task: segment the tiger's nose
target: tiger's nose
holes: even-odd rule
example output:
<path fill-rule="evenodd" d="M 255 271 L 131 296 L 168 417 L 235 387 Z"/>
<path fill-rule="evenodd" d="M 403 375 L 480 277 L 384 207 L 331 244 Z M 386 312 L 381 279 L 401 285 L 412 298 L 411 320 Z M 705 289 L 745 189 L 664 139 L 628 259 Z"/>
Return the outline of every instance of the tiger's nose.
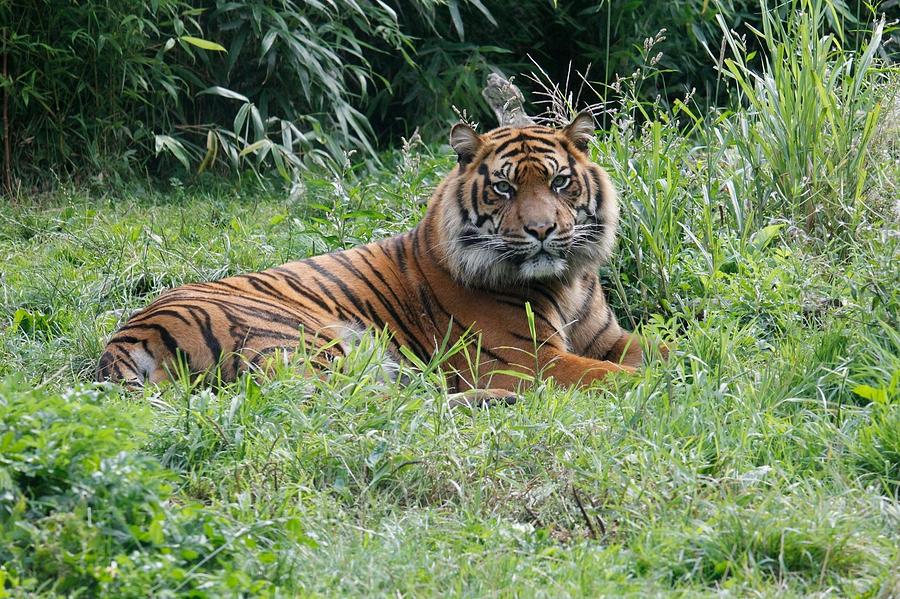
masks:
<path fill-rule="evenodd" d="M 556 229 L 556 223 L 536 223 L 532 222 L 524 225 L 524 230 L 530 235 L 541 241 L 545 240 L 549 235 L 552 232 Z"/>

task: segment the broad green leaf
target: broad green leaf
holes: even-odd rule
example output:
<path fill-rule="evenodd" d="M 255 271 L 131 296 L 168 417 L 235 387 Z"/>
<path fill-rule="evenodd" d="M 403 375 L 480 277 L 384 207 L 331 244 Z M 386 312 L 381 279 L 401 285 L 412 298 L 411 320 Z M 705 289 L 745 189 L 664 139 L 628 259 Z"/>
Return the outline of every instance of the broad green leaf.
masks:
<path fill-rule="evenodd" d="M 197 94 L 207 94 L 216 95 L 227 98 L 241 101 L 245 103 L 249 103 L 249 99 L 245 96 L 241 94 L 220 86 L 212 86 L 203 90 Z"/>
<path fill-rule="evenodd" d="M 155 147 L 155 152 L 158 156 L 164 149 L 170 153 L 188 170 L 190 169 L 188 157 L 184 147 L 181 142 L 168 135 L 154 135 Z"/>
<path fill-rule="evenodd" d="M 205 50 L 223 52 L 227 52 L 226 48 L 219 44 L 208 40 L 191 36 L 184 35 L 178 38 L 183 41 Z"/>
<path fill-rule="evenodd" d="M 257 141 L 247 146 L 240 152 L 240 156 L 243 157 L 255 153 L 260 150 L 264 148 L 268 148 L 273 144 L 269 139 L 265 138 Z"/>
<path fill-rule="evenodd" d="M 869 385 L 862 384 L 854 387 L 853 392 L 858 395 L 875 403 L 884 404 L 888 402 L 888 394 L 885 388 L 875 388 Z"/>
<path fill-rule="evenodd" d="M 750 244 L 758 250 L 762 250 L 766 248 L 784 227 L 784 224 L 774 224 L 765 227 L 755 232 L 750 239 Z"/>
<path fill-rule="evenodd" d="M 458 4 L 456 0 L 449 0 L 448 6 L 453 24 L 461 40 L 464 40 L 464 27 Z"/>

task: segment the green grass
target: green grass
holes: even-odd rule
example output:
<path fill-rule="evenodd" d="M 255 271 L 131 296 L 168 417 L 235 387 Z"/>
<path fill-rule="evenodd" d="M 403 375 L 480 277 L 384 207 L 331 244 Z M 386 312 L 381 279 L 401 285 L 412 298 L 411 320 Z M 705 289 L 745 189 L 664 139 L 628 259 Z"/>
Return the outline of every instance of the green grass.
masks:
<path fill-rule="evenodd" d="M 566 390 L 541 380 L 514 407 L 448 411 L 445 388 L 433 372 L 408 367 L 408 383 L 384 383 L 370 370 L 366 351 L 347 358 L 326 381 L 286 368 L 267 378 L 246 378 L 216 391 L 180 382 L 135 395 L 89 381 L 106 338 L 128 314 L 171 286 L 257 269 L 406 230 L 421 217 L 424 199 L 453 161 L 439 148 L 417 147 L 386 160 L 393 165 L 372 177 L 347 167 L 327 176 L 309 172 L 290 190 L 202 181 L 197 185 L 105 191 L 74 188 L 20 200 L 0 213 L 0 583 L 1 596 L 294 596 L 821 596 L 894 597 L 900 593 L 900 239 L 896 201 L 900 176 L 898 74 L 870 65 L 859 79 L 867 103 L 846 106 L 845 87 L 780 74 L 764 92 L 771 101 L 784 86 L 818 85 L 821 136 L 792 139 L 792 150 L 825 160 L 813 178 L 767 158 L 779 140 L 771 116 L 748 104 L 700 118 L 690 103 L 669 111 L 633 100 L 616 117 L 617 126 L 598 140 L 598 156 L 622 191 L 623 223 L 617 258 L 601 273 L 619 317 L 674 343 L 671 360 L 592 390 Z M 843 57 L 828 54 L 808 68 L 826 68 Z M 872 123 L 856 112 L 870 104 L 880 107 Z M 836 172 L 841 184 L 824 184 Z"/>
<path fill-rule="evenodd" d="M 686 324 L 683 313 L 651 319 L 648 328 L 678 340 L 672 360 L 594 391 L 563 391 L 546 380 L 514 407 L 450 413 L 439 380 L 412 372 L 409 385 L 384 384 L 365 372 L 365 355 L 354 358 L 328 381 L 309 380 L 287 370 L 263 382 L 247 378 L 219 392 L 178 384 L 130 398 L 107 386 L 85 386 L 106 337 L 126 314 L 169 286 L 262 267 L 404 229 L 421 209 L 417 200 L 448 165 L 447 159 L 423 156 L 419 168 L 344 189 L 346 218 L 332 219 L 312 203 L 335 192 L 329 179 L 309 179 L 303 197 L 223 190 L 119 193 L 102 198 L 67 192 L 10 209 L 0 219 L 4 322 L 0 346 L 0 489 L 0 558 L 7 587 L 40 592 L 143 595 L 160 591 L 355 594 L 557 595 L 714 593 L 719 589 L 767 596 L 832 592 L 886 597 L 897 591 L 899 447 L 897 443 L 900 338 L 897 326 L 898 241 L 889 224 L 862 231 L 843 262 L 780 238 L 740 256 L 733 273 L 718 273 L 705 297 L 677 296 L 677 303 L 702 302 L 703 318 Z M 706 268 L 686 248 L 673 288 L 678 290 Z M 876 392 L 873 401 L 852 391 L 861 385 Z"/>

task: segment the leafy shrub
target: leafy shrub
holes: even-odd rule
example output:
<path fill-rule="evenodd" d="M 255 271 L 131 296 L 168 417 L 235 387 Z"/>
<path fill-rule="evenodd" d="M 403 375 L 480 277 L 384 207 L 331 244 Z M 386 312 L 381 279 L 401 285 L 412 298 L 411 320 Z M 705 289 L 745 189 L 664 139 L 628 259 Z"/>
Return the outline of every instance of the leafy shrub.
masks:
<path fill-rule="evenodd" d="M 315 161 L 341 156 L 344 151 L 360 148 L 372 156 L 374 133 L 361 109 L 377 81 L 368 55 L 379 52 L 402 53 L 411 41 L 400 28 L 395 11 L 386 4 L 339 0 L 332 2 L 307 2 L 256 0 L 240 3 L 223 0 L 193 2 L 204 10 L 201 22 L 206 35 L 224 46 L 226 53 L 201 55 L 198 71 L 209 85 L 196 96 L 194 121 L 202 137 L 182 135 L 179 139 L 195 159 L 205 156 L 200 170 L 213 163 L 220 149 L 234 168 L 242 165 L 244 155 L 253 154 L 257 165 L 269 158 L 285 178 L 289 169 L 312 157 Z"/>
<path fill-rule="evenodd" d="M 788 208 L 790 217 L 804 218 L 808 233 L 831 235 L 854 235 L 864 213 L 863 195 L 869 175 L 868 150 L 881 111 L 880 96 L 872 91 L 883 76 L 874 61 L 882 42 L 884 19 L 876 24 L 869 40 L 860 52 L 846 51 L 837 34 L 826 34 L 824 26 L 830 5 L 820 0 L 796 0 L 789 3 L 786 21 L 775 11 L 764 10 L 762 29 L 758 36 L 765 49 L 761 71 L 750 65 L 747 44 L 722 25 L 731 56 L 724 60 L 724 72 L 736 82 L 738 100 L 748 104 L 751 110 L 736 115 L 736 125 L 743 134 L 734 136 L 735 147 L 744 160 L 746 169 L 755 174 L 757 188 L 755 209 L 761 216 L 769 212 L 768 201 Z"/>
<path fill-rule="evenodd" d="M 362 2 L 351 0 L 161 0 L 154 2 L 93 0 L 74 4 L 61 0 L 9 1 L 0 6 L 0 51 L 3 57 L 0 85 L 7 110 L 2 129 L 5 188 L 13 188 L 16 180 L 49 183 L 56 177 L 134 173 L 170 174 L 180 166 L 188 173 L 212 168 L 276 170 L 286 179 L 309 162 L 343 162 L 345 152 L 356 150 L 371 161 L 379 150 L 420 129 L 426 140 L 442 138 L 456 106 L 478 119 L 490 119 L 479 93 L 486 73 L 493 68 L 517 75 L 540 69 L 552 81 L 583 89 L 582 103 L 609 101 L 608 88 L 651 61 L 657 76 L 645 79 L 639 93 L 642 100 L 658 98 L 666 108 L 696 86 L 699 98 L 717 98 L 724 88 L 709 63 L 719 47 L 720 27 L 763 26 L 760 6 L 748 0 L 643 3 L 630 0 L 551 2 L 544 0 L 486 4 L 479 0 L 433 0 Z M 823 13 L 828 26 L 848 48 L 854 46 L 853 33 L 867 17 L 862 4 L 831 0 Z M 654 39 L 656 55 L 647 57 L 648 37 Z M 574 73 L 589 71 L 587 84 Z"/>
<path fill-rule="evenodd" d="M 176 37 L 197 32 L 197 26 L 186 13 L 187 5 L 179 0 L 103 2 L 72 3 L 55 0 L 13 0 L 0 4 L 0 51 L 3 55 L 3 70 L 0 80 L 5 108 L 2 136 L 7 147 L 16 150 L 4 155 L 6 186 L 12 185 L 12 175 L 30 181 L 76 173 L 88 165 L 92 170 L 125 171 L 145 161 L 155 132 L 165 131 L 183 122 L 181 111 L 189 74 L 169 58 L 177 52 L 193 53 L 191 45 Z"/>
<path fill-rule="evenodd" d="M 659 87 L 665 74 L 659 69 L 661 36 L 651 37 L 638 54 L 639 67 L 611 87 L 606 129 L 597 142 L 594 158 L 608 169 L 622 198 L 620 246 L 609 273 L 612 295 L 633 323 L 660 309 L 664 315 L 682 314 L 688 321 L 702 316 L 707 307 L 696 300 L 727 282 L 757 257 L 775 266 L 791 252 L 770 252 L 774 241 L 784 235 L 844 251 L 848 244 L 830 244 L 834 239 L 855 240 L 863 228 L 880 223 L 890 207 L 867 198 L 890 196 L 877 190 L 891 174 L 891 157 L 875 158 L 869 148 L 878 131 L 882 103 L 894 101 L 889 69 L 876 59 L 884 43 L 882 22 L 878 22 L 859 51 L 840 43 L 836 33 L 829 33 L 827 1 L 795 0 L 783 25 L 774 10 L 765 12 L 765 25 L 754 43 L 740 37 L 719 19 L 729 52 L 718 57 L 721 88 L 735 87 L 732 109 L 715 109 L 705 115 L 690 94 L 667 102 L 662 96 L 648 100 L 645 92 Z M 542 78 L 543 94 L 553 96 L 555 106 L 565 109 L 572 90 L 553 89 L 552 82 Z M 798 300 L 779 297 L 771 314 L 777 314 Z M 757 272 L 757 282 L 767 280 L 772 271 Z M 749 50 L 755 44 L 766 47 L 764 53 Z M 758 316 L 770 312 L 757 305 Z M 782 288 L 778 281 L 771 281 L 772 289 Z"/>
<path fill-rule="evenodd" d="M 243 547 L 259 548 L 254 540 L 261 529 L 275 530 L 277 539 L 303 538 L 297 521 L 263 522 L 247 527 L 233 526 L 223 515 L 205 511 L 200 506 L 176 500 L 170 473 L 137 449 L 142 439 L 138 409 L 117 409 L 111 388 L 80 388 L 58 395 L 24 390 L 20 384 L 7 380 L 0 383 L 0 596 L 8 585 L 21 591 L 47 594 L 76 592 L 107 596 L 136 597 L 157 594 L 161 589 L 189 591 L 199 585 L 222 592 L 260 592 L 268 584 L 235 563 Z"/>
<path fill-rule="evenodd" d="M 850 450 L 856 458 L 859 469 L 880 477 L 889 494 L 900 488 L 900 403 L 896 403 L 896 396 L 895 402 L 888 404 L 872 404 L 872 421 L 860 430 L 857 438 Z"/>

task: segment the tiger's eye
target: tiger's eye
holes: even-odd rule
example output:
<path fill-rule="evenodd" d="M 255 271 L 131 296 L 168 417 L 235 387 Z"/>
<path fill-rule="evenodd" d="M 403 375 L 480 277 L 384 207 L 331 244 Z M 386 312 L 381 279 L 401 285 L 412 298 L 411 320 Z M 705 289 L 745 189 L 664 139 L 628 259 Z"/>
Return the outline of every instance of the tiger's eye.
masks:
<path fill-rule="evenodd" d="M 493 189 L 498 193 L 504 195 L 509 195 L 513 189 L 511 185 L 506 181 L 500 181 L 494 182 Z"/>
<path fill-rule="evenodd" d="M 552 188 L 557 189 L 564 189 L 569 185 L 570 181 L 570 177 L 565 175 L 558 175 L 552 180 L 551 184 Z"/>

